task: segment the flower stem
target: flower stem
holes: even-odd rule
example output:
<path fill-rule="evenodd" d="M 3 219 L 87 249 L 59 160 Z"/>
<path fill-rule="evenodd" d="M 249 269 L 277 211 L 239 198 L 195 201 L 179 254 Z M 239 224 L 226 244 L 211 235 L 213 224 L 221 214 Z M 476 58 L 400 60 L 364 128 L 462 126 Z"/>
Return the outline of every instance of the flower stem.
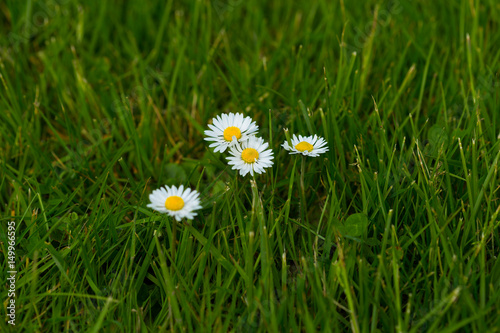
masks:
<path fill-rule="evenodd" d="M 305 222 L 307 222 L 307 209 L 306 205 L 305 188 L 304 180 L 305 172 L 305 156 L 301 155 L 301 169 L 300 173 L 299 182 L 301 194 L 301 201 L 300 210 L 301 220 Z"/>

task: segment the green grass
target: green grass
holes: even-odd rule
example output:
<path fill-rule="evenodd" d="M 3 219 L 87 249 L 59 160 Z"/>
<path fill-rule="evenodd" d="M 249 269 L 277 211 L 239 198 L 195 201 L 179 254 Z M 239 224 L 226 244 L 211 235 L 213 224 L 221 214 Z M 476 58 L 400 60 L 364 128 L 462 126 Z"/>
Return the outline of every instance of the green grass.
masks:
<path fill-rule="evenodd" d="M 7 287 L 7 221 L 16 221 L 17 306 L 16 329 L 28 332 L 88 331 L 161 332 L 165 331 L 324 332 L 500 332 L 500 197 L 499 193 L 500 117 L 500 6 L 496 0 L 421 1 L 316 1 L 312 2 L 239 0 L 195 1 L 8 1 L 0 3 L 0 196 L 1 207 L 0 258 L 2 282 Z M 275 152 L 275 165 L 263 175 L 242 178 L 226 165 L 224 155 L 209 150 L 202 134 L 211 118 L 223 112 L 241 112 L 252 117 Z M 166 184 L 191 186 L 200 190 L 203 207 L 194 221 L 179 223 L 146 207 L 150 191 Z M 285 139 L 284 128 L 301 135 L 318 134 L 328 139 L 330 151 L 322 157 L 303 159 L 288 154 L 279 146 Z M 7 302 L 7 288 L 0 291 L 4 319 Z M 0 319 L 0 332 L 16 331 L 5 321 Z"/>

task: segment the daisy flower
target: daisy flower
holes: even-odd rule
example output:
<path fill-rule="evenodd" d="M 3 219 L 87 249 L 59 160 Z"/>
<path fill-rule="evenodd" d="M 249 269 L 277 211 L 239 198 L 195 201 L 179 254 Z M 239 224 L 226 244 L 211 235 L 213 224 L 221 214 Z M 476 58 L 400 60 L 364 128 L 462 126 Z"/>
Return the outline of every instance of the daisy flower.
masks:
<path fill-rule="evenodd" d="M 223 114 L 213 119 L 213 124 L 208 124 L 210 129 L 204 132 L 206 136 L 205 141 L 215 141 L 208 146 L 211 147 L 215 147 L 214 152 L 223 152 L 228 148 L 240 142 L 240 143 L 246 140 L 251 136 L 253 136 L 258 131 L 258 127 L 255 122 L 249 117 L 245 117 L 240 113 L 234 114 L 233 112 L 228 114 Z"/>
<path fill-rule="evenodd" d="M 230 148 L 229 152 L 231 156 L 227 157 L 229 165 L 233 165 L 232 170 L 239 170 L 240 174 L 244 176 L 249 173 L 253 176 L 254 172 L 258 174 L 265 172 L 264 169 L 273 166 L 273 154 L 272 150 L 268 148 L 269 144 L 264 142 L 263 138 L 259 138 L 252 136 L 248 140 L 241 142 L 241 145 L 236 145 Z"/>
<path fill-rule="evenodd" d="M 199 193 L 195 190 L 188 188 L 184 190 L 184 186 L 182 185 L 178 188 L 175 186 L 170 187 L 166 186 L 162 188 L 155 190 L 150 194 L 149 198 L 151 203 L 146 206 L 162 213 L 165 213 L 179 221 L 183 218 L 191 219 L 198 214 L 193 211 L 203 208 L 200 204 Z"/>
<path fill-rule="evenodd" d="M 320 154 L 324 153 L 328 151 L 327 143 L 322 137 L 318 137 L 317 135 L 306 137 L 299 135 L 298 137 L 294 134 L 291 140 L 292 146 L 286 141 L 282 144 L 282 147 L 290 152 L 290 154 L 301 154 L 307 156 L 316 157 Z"/>

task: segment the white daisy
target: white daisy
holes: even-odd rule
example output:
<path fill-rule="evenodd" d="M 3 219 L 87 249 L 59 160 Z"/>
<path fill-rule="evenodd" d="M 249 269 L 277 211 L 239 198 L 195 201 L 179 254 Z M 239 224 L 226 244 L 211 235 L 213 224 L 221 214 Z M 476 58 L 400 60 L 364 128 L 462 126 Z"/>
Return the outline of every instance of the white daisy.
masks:
<path fill-rule="evenodd" d="M 175 185 L 171 187 L 165 186 L 162 188 L 155 190 L 150 194 L 149 198 L 151 203 L 146 206 L 162 213 L 166 213 L 179 221 L 183 218 L 191 219 L 198 214 L 193 211 L 203 208 L 200 204 L 199 193 L 195 190 L 188 188 L 184 190 L 184 186 L 182 184 L 178 189 Z"/>
<path fill-rule="evenodd" d="M 268 143 L 264 143 L 263 139 L 252 136 L 248 140 L 241 142 L 241 145 L 232 146 L 229 152 L 231 156 L 227 157 L 228 161 L 228 164 L 233 166 L 232 169 L 239 170 L 241 175 L 244 176 L 249 173 L 252 175 L 255 173 L 260 174 L 264 172 L 264 168 L 272 167 L 273 153 L 271 149 L 267 149 L 269 145 Z"/>
<path fill-rule="evenodd" d="M 208 124 L 210 129 L 204 132 L 206 136 L 205 141 L 215 141 L 208 146 L 211 147 L 215 147 L 214 152 L 223 152 L 228 148 L 240 142 L 240 143 L 246 140 L 251 136 L 255 135 L 258 130 L 258 127 L 255 122 L 249 117 L 245 117 L 240 113 L 236 114 L 232 113 L 220 115 L 213 119 L 213 124 Z"/>
<path fill-rule="evenodd" d="M 282 144 L 282 147 L 290 152 L 290 154 L 301 154 L 307 156 L 316 157 L 320 154 L 324 153 L 328 151 L 327 143 L 322 137 L 318 137 L 317 135 L 306 137 L 299 135 L 298 137 L 294 134 L 291 140 L 292 146 L 286 141 Z"/>

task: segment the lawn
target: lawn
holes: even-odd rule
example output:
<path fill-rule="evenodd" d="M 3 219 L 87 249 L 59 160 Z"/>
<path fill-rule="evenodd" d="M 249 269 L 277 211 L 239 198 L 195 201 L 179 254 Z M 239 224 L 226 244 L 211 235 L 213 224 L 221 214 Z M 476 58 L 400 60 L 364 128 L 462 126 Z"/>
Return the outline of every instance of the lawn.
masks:
<path fill-rule="evenodd" d="M 287 1 L 235 0 L 150 1 L 10 0 L 0 2 L 0 252 L 2 317 L 0 331 L 11 332 L 500 332 L 500 173 L 500 3 L 496 0 Z M 228 152 L 214 152 L 204 134 L 215 116 L 236 112 L 252 118 L 274 155 L 273 165 L 260 174 L 242 176 L 228 164 Z M 149 208 L 151 192 L 167 184 L 198 190 L 202 207 L 193 219 L 178 220 Z M 323 136 L 329 151 L 316 157 L 291 154 L 281 146 L 292 134 Z"/>

